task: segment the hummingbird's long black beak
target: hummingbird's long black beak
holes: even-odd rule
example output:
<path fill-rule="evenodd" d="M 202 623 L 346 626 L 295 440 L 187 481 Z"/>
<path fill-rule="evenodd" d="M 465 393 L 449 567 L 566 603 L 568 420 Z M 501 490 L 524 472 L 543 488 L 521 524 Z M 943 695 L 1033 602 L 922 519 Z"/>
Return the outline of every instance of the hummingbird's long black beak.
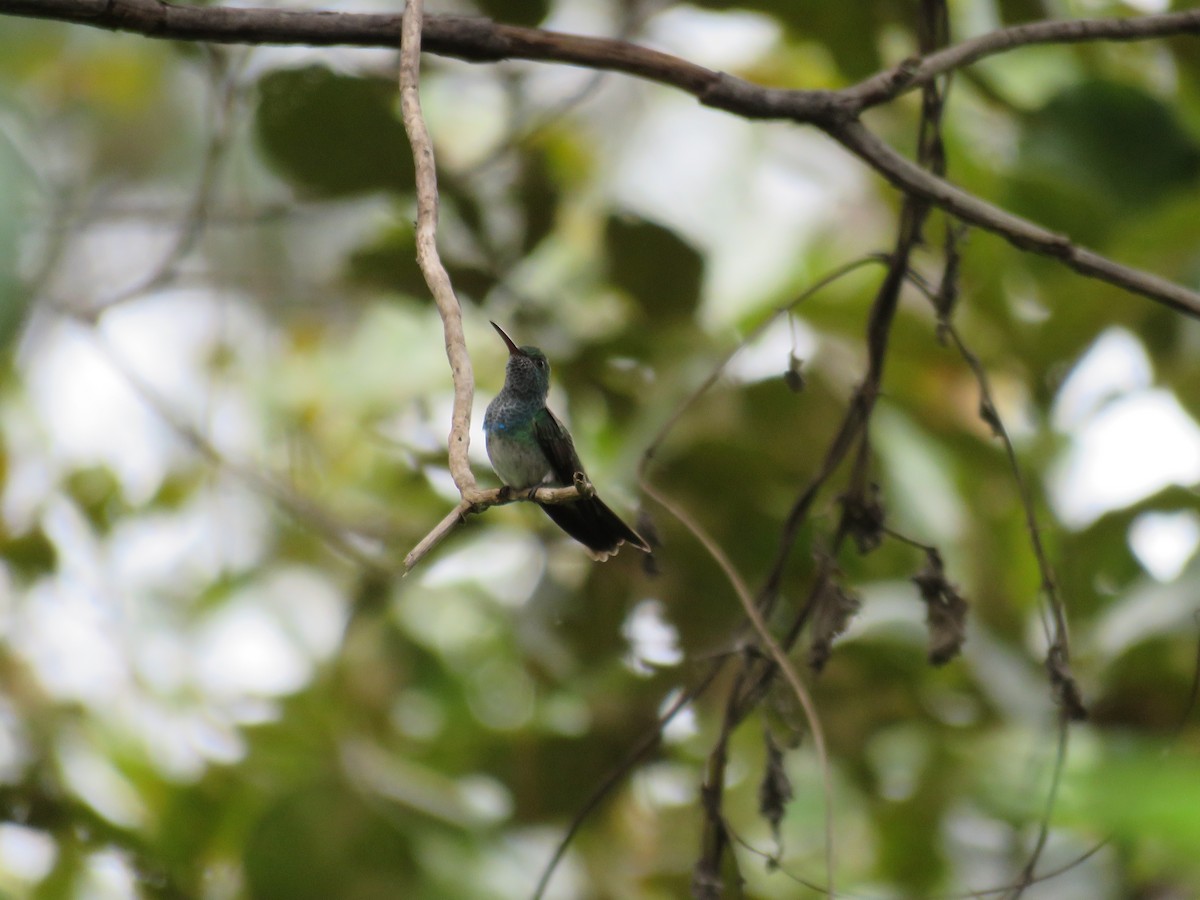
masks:
<path fill-rule="evenodd" d="M 510 355 L 518 355 L 522 356 L 526 355 L 498 325 L 493 321 L 489 322 L 504 341 L 509 349 Z"/>

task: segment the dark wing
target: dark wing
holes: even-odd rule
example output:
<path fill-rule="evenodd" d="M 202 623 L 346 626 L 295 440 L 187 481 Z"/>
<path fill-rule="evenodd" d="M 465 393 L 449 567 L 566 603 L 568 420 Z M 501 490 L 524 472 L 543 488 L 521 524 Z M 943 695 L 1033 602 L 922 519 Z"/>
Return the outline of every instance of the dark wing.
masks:
<path fill-rule="evenodd" d="M 588 548 L 593 558 L 601 561 L 616 553 L 622 544 L 627 543 L 647 553 L 651 552 L 651 547 L 640 535 L 626 524 L 596 495 L 563 504 L 541 504 L 544 511 L 563 530 Z M 575 474 L 584 472 L 570 434 L 548 409 L 544 408 L 534 416 L 534 434 L 552 469 L 554 479 L 561 485 L 568 486 L 574 483 Z"/>
<path fill-rule="evenodd" d="M 534 435 L 539 445 L 549 462 L 556 482 L 562 486 L 571 486 L 574 482 L 576 472 L 585 472 L 569 433 L 548 408 L 543 407 L 534 417 L 533 422 Z"/>

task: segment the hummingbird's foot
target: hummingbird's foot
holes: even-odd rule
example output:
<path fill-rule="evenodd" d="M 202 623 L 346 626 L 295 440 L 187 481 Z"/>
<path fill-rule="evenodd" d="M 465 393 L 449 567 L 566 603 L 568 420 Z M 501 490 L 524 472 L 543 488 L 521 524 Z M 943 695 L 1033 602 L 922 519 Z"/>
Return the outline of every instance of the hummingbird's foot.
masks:
<path fill-rule="evenodd" d="M 587 477 L 585 473 L 581 471 L 575 471 L 573 480 L 575 487 L 581 496 L 585 498 L 591 498 L 595 496 L 596 492 L 594 487 Z"/>
<path fill-rule="evenodd" d="M 506 484 L 502 484 L 498 493 L 498 502 L 503 503 L 507 503 L 513 499 L 513 492 L 512 487 Z"/>

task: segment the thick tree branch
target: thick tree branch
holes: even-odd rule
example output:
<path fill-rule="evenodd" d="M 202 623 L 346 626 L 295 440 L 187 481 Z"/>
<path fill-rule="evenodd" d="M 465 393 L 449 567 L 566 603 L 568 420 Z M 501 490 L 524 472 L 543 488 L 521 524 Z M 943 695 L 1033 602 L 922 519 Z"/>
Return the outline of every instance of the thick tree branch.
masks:
<path fill-rule="evenodd" d="M 400 30 L 401 15 L 213 6 L 177 6 L 157 0 L 0 0 L 0 14 L 57 20 L 168 39 L 248 44 L 258 43 L 395 47 Z M 676 57 L 618 40 L 577 36 L 491 22 L 483 18 L 437 15 L 424 18 L 423 45 L 428 52 L 481 62 L 520 59 L 552 61 L 626 73 L 672 85 L 698 95 L 711 87 L 720 74 Z M 836 94 L 851 112 L 882 103 L 950 71 L 966 67 L 986 57 L 1025 46 L 1096 41 L 1138 41 L 1185 34 L 1200 34 L 1200 9 L 1140 17 L 1042 21 L 1000 29 L 920 58 L 911 59 Z M 778 91 L 777 95 L 810 94 L 818 92 Z"/>
<path fill-rule="evenodd" d="M 841 91 L 813 91 L 766 88 L 667 54 L 618 40 L 586 37 L 495 23 L 481 18 L 430 16 L 423 23 L 420 38 L 426 51 L 477 62 L 519 59 L 558 62 L 625 73 L 684 90 L 705 104 L 746 118 L 787 120 L 819 126 L 902 191 L 917 195 L 969 223 L 1002 236 L 1021 249 L 1055 258 L 1079 272 L 1154 300 L 1200 319 L 1200 293 L 1146 272 L 1124 266 L 966 192 L 922 169 L 891 149 L 856 120 L 859 112 L 985 57 L 1027 45 L 1109 40 L 1130 41 L 1200 33 L 1200 10 L 1123 19 L 1044 21 L 1000 30 L 905 63 Z M 211 6 L 176 6 L 156 0 L 0 0 L 0 13 L 51 19 L 169 39 L 241 43 L 394 46 L 400 29 L 400 16 Z"/>

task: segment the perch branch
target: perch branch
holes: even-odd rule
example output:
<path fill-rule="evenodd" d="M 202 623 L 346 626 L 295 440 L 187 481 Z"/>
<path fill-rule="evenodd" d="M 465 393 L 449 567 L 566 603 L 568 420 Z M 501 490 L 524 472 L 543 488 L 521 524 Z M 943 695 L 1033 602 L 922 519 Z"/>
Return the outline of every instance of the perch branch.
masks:
<path fill-rule="evenodd" d="M 475 488 L 470 501 L 465 497 L 406 555 L 404 562 L 404 572 L 408 572 L 458 525 L 463 522 L 468 515 L 480 513 L 491 507 L 519 501 L 529 501 L 545 504 L 556 504 L 570 502 L 577 499 L 591 487 L 586 481 L 582 487 L 575 485 L 564 487 L 542 487 L 516 493 L 504 488 L 480 490 Z"/>

